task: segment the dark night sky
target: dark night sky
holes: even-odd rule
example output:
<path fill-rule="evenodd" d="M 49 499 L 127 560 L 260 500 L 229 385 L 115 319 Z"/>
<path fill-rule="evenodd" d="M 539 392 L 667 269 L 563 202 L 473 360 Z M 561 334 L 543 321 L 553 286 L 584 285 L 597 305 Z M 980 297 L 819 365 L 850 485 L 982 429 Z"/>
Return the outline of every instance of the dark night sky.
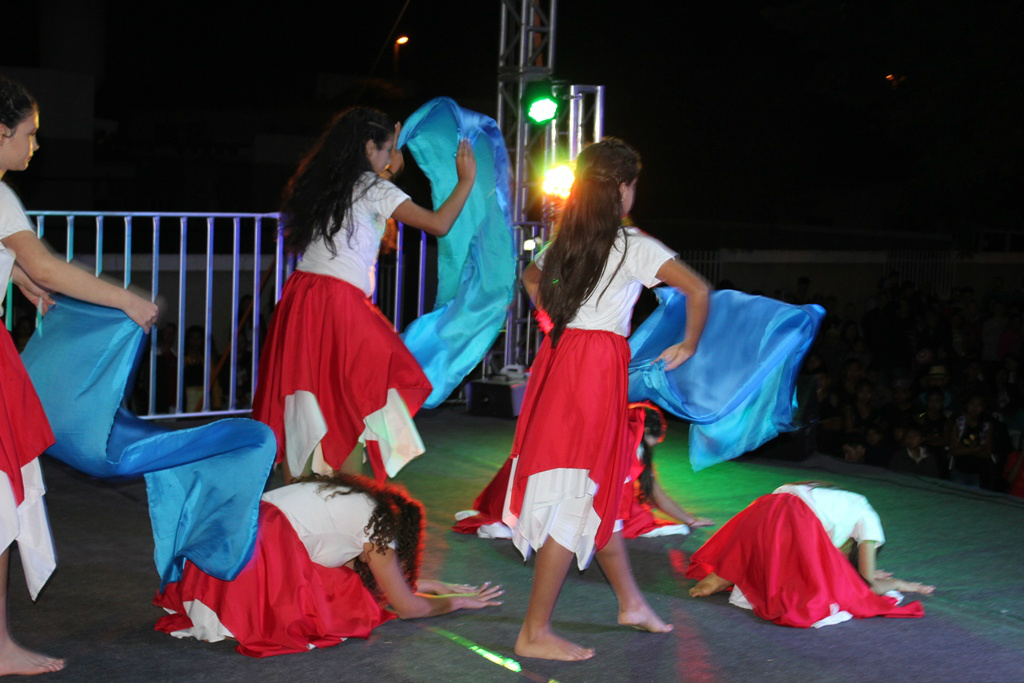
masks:
<path fill-rule="evenodd" d="M 665 234 L 679 221 L 698 220 L 864 225 L 879 229 L 955 231 L 965 215 L 989 224 L 1020 226 L 1022 81 L 1017 65 L 1022 3 L 1005 0 L 981 4 L 917 0 L 847 3 L 836 0 L 753 2 L 616 3 L 590 0 L 559 0 L 554 75 L 570 82 L 607 85 L 606 132 L 634 142 L 646 161 L 635 215 L 642 224 Z M 130 3 L 105 1 L 104 72 L 99 79 L 97 115 L 127 127 L 156 111 L 188 111 L 201 122 L 194 136 L 207 142 L 239 112 L 267 113 L 266 132 L 313 133 L 325 120 L 330 103 L 312 101 L 318 73 L 390 78 L 393 64 L 389 32 L 405 1 L 274 4 L 271 11 L 250 6 L 240 17 L 235 3 Z M 412 39 L 401 51 L 400 78 L 416 90 L 395 112 L 403 116 L 434 95 L 450 95 L 465 104 L 494 115 L 500 10 L 496 0 L 412 0 L 397 29 Z M 0 65 L 39 66 L 39 11 L 23 7 L 25 30 L 0 47 Z M 269 210 L 274 202 L 250 197 L 237 210 Z M 895 89 L 884 77 L 891 73 L 902 80 Z"/>

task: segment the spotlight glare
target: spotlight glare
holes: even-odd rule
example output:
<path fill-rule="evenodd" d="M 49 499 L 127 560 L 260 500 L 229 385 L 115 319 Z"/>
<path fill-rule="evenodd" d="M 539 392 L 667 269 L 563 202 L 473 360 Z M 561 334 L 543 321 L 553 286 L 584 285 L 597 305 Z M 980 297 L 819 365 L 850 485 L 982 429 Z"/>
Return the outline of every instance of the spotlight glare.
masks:
<path fill-rule="evenodd" d="M 544 178 L 542 184 L 542 190 L 546 195 L 563 199 L 568 198 L 574 179 L 574 173 L 572 168 L 567 163 L 550 169 L 545 172 Z"/>
<path fill-rule="evenodd" d="M 409 42 L 409 37 L 404 35 L 397 38 L 396 43 L 396 44 L 401 45 L 403 45 Z"/>
<path fill-rule="evenodd" d="M 557 117 L 560 102 L 556 96 L 552 80 L 547 78 L 527 83 L 524 87 L 521 102 L 522 110 L 532 124 L 547 124 Z"/>
<path fill-rule="evenodd" d="M 532 252 L 536 249 L 537 245 L 535 238 L 529 238 L 524 241 L 522 246 L 524 251 Z"/>
<path fill-rule="evenodd" d="M 536 123 L 543 123 L 549 121 L 554 118 L 557 111 L 557 104 L 551 99 L 545 98 L 531 103 L 528 110 L 528 116 Z"/>

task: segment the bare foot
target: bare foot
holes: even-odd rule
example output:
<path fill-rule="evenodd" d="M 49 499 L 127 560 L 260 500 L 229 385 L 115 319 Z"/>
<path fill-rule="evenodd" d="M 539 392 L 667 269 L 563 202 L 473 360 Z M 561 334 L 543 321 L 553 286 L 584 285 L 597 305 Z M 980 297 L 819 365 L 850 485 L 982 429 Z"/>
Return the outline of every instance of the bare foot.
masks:
<path fill-rule="evenodd" d="M 935 589 L 933 585 L 928 585 L 917 582 L 904 582 L 904 585 L 898 590 L 917 593 L 925 595 L 929 595 L 933 593 Z"/>
<path fill-rule="evenodd" d="M 0 646 L 0 676 L 9 675 L 32 675 L 59 671 L 64 668 L 64 660 L 47 656 L 24 648 L 9 640 L 4 644 Z"/>
<path fill-rule="evenodd" d="M 725 590 L 733 585 L 733 584 L 714 573 L 710 573 L 689 590 L 689 594 L 693 597 L 703 597 Z"/>
<path fill-rule="evenodd" d="M 562 638 L 548 630 L 527 637 L 525 625 L 517 639 L 514 650 L 519 656 L 561 661 L 582 661 L 592 658 L 595 652 L 593 648 L 585 648 Z"/>
<path fill-rule="evenodd" d="M 647 604 L 635 609 L 619 611 L 618 622 L 620 625 L 629 626 L 637 629 L 654 633 L 667 633 L 672 631 L 674 627 L 670 624 L 663 622 L 651 608 Z"/>

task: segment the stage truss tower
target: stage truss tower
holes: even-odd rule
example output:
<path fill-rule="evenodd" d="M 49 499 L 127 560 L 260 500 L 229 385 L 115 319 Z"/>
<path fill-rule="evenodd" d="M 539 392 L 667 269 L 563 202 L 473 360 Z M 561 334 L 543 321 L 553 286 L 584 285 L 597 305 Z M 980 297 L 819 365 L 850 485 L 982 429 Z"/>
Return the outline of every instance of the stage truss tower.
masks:
<path fill-rule="evenodd" d="M 522 101 L 525 89 L 532 82 L 551 79 L 554 72 L 556 0 L 501 0 L 502 5 L 498 76 L 497 124 L 502 132 L 512 165 L 512 216 L 518 259 L 517 280 L 533 253 L 523 246 L 530 240 L 538 246 L 549 236 L 552 213 L 540 190 L 540 180 L 544 171 L 559 161 L 574 160 L 584 145 L 600 139 L 603 133 L 604 86 L 570 85 L 554 81 L 555 94 L 568 105 L 561 108 L 559 116 L 548 125 L 538 126 L 529 122 L 523 110 Z M 503 366 L 529 365 L 539 343 L 539 331 L 533 323 L 530 302 L 519 286 L 507 315 Z M 560 137 L 566 138 L 567 145 L 560 145 Z"/>

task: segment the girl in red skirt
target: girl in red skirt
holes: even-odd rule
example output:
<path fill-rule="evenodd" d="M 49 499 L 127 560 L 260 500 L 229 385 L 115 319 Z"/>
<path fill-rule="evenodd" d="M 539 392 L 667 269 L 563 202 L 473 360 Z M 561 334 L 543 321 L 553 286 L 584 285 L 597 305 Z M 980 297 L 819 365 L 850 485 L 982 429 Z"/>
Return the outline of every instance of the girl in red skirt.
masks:
<path fill-rule="evenodd" d="M 687 320 L 684 341 L 667 349 L 659 358 L 671 370 L 692 357 L 707 318 L 709 286 L 661 243 L 633 228 L 621 227 L 635 197 L 640 161 L 636 152 L 621 140 L 607 139 L 586 148 L 577 159 L 576 178 L 552 242 L 523 273 L 523 283 L 535 305 L 547 311 L 553 325 L 535 360 L 515 435 L 505 523 L 513 529 L 513 541 L 525 557 L 537 550 L 534 578 L 528 609 L 514 649 L 518 655 L 559 660 L 590 659 L 594 651 L 560 637 L 551 630 L 551 615 L 573 557 L 582 570 L 595 554 L 618 599 L 618 623 L 656 632 L 672 630 L 650 608 L 634 580 L 621 534 L 616 528 L 620 499 L 635 454 L 636 436 L 628 429 L 627 368 L 630 354 L 627 339 L 632 310 L 641 288 L 664 282 L 687 294 Z"/>
<path fill-rule="evenodd" d="M 400 128 L 381 111 L 357 106 L 338 115 L 300 165 L 284 191 L 282 221 L 287 249 L 303 255 L 295 273 L 289 278 L 272 319 L 261 361 L 252 415 L 274 429 L 278 444 L 277 462 L 284 462 L 285 481 L 308 471 L 359 473 L 365 448 L 377 476 L 394 475 L 424 448 L 411 418 L 429 395 L 432 388 L 419 366 L 383 315 L 370 302 L 376 278 L 375 269 L 379 245 L 389 217 L 439 237 L 447 234 L 467 200 L 476 175 L 475 157 L 467 140 L 460 141 L 454 160 L 459 179 L 450 195 L 435 212 L 416 205 L 390 181 L 404 166 L 403 154 L 395 147 Z"/>
<path fill-rule="evenodd" d="M 332 477 L 313 476 L 266 493 L 259 512 L 259 532 L 252 559 L 232 582 L 215 579 L 187 561 L 181 580 L 168 584 L 153 602 L 171 613 L 158 621 L 156 629 L 178 637 L 191 637 L 212 642 L 230 638 L 237 640 L 239 653 L 257 657 L 294 653 L 336 645 L 349 637 L 366 638 L 375 627 L 395 617 L 406 619 L 435 616 L 461 609 L 476 609 L 500 604 L 501 587 L 456 585 L 418 577 L 425 521 L 422 506 L 401 488 L 350 475 L 337 474 Z"/>
<path fill-rule="evenodd" d="M 896 598 L 884 595 L 891 590 L 931 594 L 935 587 L 900 579 L 876 568 L 876 555 L 885 538 L 878 515 L 862 495 L 815 482 L 785 484 L 770 495 L 760 497 L 732 519 L 693 554 L 686 576 L 699 580 L 689 593 L 697 598 L 732 588 L 731 603 L 753 610 L 760 617 L 782 625 L 798 627 L 823 626 L 849 619 L 876 616 L 921 617 L 924 610 L 917 601 L 898 607 Z M 855 557 L 856 567 L 849 561 L 848 557 Z"/>
<path fill-rule="evenodd" d="M 703 517 L 699 518 L 685 510 L 664 491 L 655 475 L 653 461 L 655 446 L 664 440 L 667 424 L 662 410 L 650 402 L 629 404 L 632 410 L 642 412 L 644 416 L 644 426 L 643 435 L 637 451 L 637 461 L 633 466 L 633 475 L 623 494 L 622 510 L 620 516 L 624 523 L 622 533 L 624 538 L 635 538 L 641 536 L 657 536 L 673 534 L 689 534 L 692 529 L 713 526 L 713 520 Z M 654 508 L 678 522 L 673 523 L 653 515 Z"/>
<path fill-rule="evenodd" d="M 57 565 L 43 498 L 45 491 L 37 456 L 54 443 L 54 437 L 28 376 L 6 328 L 0 324 L 0 549 L 0 675 L 45 673 L 63 669 L 64 661 L 24 649 L 10 637 L 7 621 L 7 592 L 10 545 L 17 540 L 30 594 L 34 600 Z M 43 313 L 53 302 L 48 293 L 58 292 L 97 304 L 119 308 L 148 331 L 158 315 L 156 304 L 97 278 L 57 257 L 40 241 L 16 194 L 4 183 L 0 181 L 0 305 L 11 279 Z M 40 119 L 36 102 L 24 87 L 0 76 L 0 179 L 8 171 L 25 170 L 38 147 L 36 136 Z"/>
<path fill-rule="evenodd" d="M 663 441 L 667 425 L 662 410 L 649 402 L 630 404 L 631 420 L 643 425 L 642 432 L 630 472 L 629 481 L 625 484 L 620 504 L 619 519 L 622 523 L 622 536 L 627 539 L 671 535 L 688 535 L 692 529 L 714 525 L 713 520 L 694 515 L 685 510 L 665 492 L 655 476 L 653 462 L 654 447 Z M 510 457 L 475 500 L 472 509 L 456 513 L 457 524 L 452 527 L 454 531 L 466 534 L 475 534 L 483 538 L 512 539 L 512 532 L 501 520 L 504 514 L 504 506 L 513 459 Z M 655 509 L 676 521 L 670 521 L 654 515 Z"/>

